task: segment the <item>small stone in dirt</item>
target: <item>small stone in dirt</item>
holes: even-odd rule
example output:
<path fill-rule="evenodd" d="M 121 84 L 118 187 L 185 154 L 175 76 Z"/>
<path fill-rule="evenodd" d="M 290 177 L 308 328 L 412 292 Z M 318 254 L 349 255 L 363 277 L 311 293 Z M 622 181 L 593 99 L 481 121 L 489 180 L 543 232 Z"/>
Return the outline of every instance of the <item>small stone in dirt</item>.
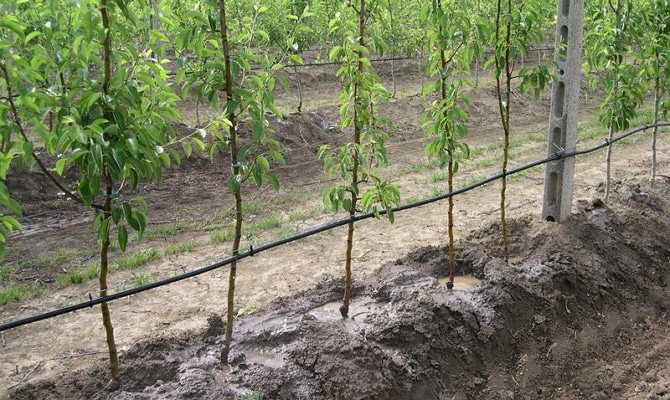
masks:
<path fill-rule="evenodd" d="M 592 200 L 591 205 L 594 208 L 600 208 L 604 207 L 604 204 L 601 198 L 596 198 Z"/>
<path fill-rule="evenodd" d="M 449 289 L 453 289 L 454 284 L 453 283 L 452 281 L 448 281 L 446 284 L 446 287 Z"/>
<path fill-rule="evenodd" d="M 246 357 L 244 353 L 240 352 L 233 352 L 235 353 L 230 353 L 228 357 L 228 364 L 232 366 L 236 365 L 246 360 Z"/>
<path fill-rule="evenodd" d="M 106 386 L 105 385 L 105 389 L 109 392 L 114 392 L 119 390 L 121 385 L 120 386 L 120 382 L 118 380 L 110 379 L 110 380 Z"/>
<path fill-rule="evenodd" d="M 339 310 L 341 314 L 344 319 L 348 318 L 349 307 L 350 306 L 342 304 L 344 305 L 340 306 Z"/>

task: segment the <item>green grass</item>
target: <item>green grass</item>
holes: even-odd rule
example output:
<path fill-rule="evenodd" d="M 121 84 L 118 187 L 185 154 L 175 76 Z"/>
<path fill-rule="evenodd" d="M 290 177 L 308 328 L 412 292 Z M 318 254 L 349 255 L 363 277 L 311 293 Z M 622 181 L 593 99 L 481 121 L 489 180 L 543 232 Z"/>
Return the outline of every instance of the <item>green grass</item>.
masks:
<path fill-rule="evenodd" d="M 411 165 L 410 170 L 412 172 L 420 172 L 426 169 L 434 169 L 439 168 L 440 164 L 440 161 L 436 159 L 428 159 L 430 160 L 425 160 Z"/>
<path fill-rule="evenodd" d="M 212 232 L 210 240 L 212 244 L 220 244 L 226 241 L 233 239 L 235 232 L 234 228 L 229 228 L 231 229 L 223 230 L 217 230 L 213 232 Z"/>
<path fill-rule="evenodd" d="M 0 290 L 0 306 L 14 301 L 23 301 L 28 300 L 32 298 L 40 296 L 43 292 L 42 286 L 38 283 L 34 283 L 29 285 L 11 285 L 7 287 Z"/>
<path fill-rule="evenodd" d="M 192 223 L 193 226 L 200 231 L 214 231 L 223 229 L 231 224 L 227 220 L 233 217 L 234 213 L 234 208 L 227 208 L 212 215 L 207 218 L 200 224 L 196 223 Z M 194 226 L 197 224 L 199 226 Z"/>
<path fill-rule="evenodd" d="M 163 236 L 172 236 L 182 230 L 186 227 L 186 222 L 180 221 L 176 223 L 154 228 L 146 229 L 142 236 L 140 238 L 139 232 L 135 232 L 129 237 L 129 242 L 136 242 L 143 238 L 148 240 L 152 240 L 158 237 Z"/>
<path fill-rule="evenodd" d="M 475 177 L 470 180 L 469 181 L 459 185 L 457 185 L 456 189 L 462 189 L 478 183 L 488 178 L 488 176 L 486 176 L 482 175 L 482 176 Z"/>
<path fill-rule="evenodd" d="M 78 268 L 70 270 L 64 275 L 56 277 L 56 284 L 58 288 L 62 288 L 68 285 L 73 284 L 80 284 L 86 279 L 86 275 L 83 269 Z"/>
<path fill-rule="evenodd" d="M 190 252 L 194 250 L 197 244 L 192 240 L 191 240 L 177 244 L 171 244 L 166 247 L 164 251 L 164 255 L 166 256 L 185 253 Z"/>
<path fill-rule="evenodd" d="M 52 255 L 38 258 L 30 258 L 20 261 L 18 265 L 18 269 L 27 268 L 39 269 L 44 268 L 50 268 L 55 267 L 70 260 L 71 256 L 70 252 L 66 249 L 60 248 L 57 253 Z"/>
<path fill-rule="evenodd" d="M 331 236 L 334 232 L 334 228 L 332 228 L 321 232 L 320 235 L 327 237 L 327 236 Z"/>
<path fill-rule="evenodd" d="M 300 209 L 292 213 L 288 217 L 288 221 L 291 222 L 300 221 L 304 220 L 308 218 L 317 216 L 323 213 L 324 209 L 322 205 L 316 205 L 308 209 Z"/>
<path fill-rule="evenodd" d="M 433 183 L 442 181 L 447 180 L 448 176 L 447 172 L 443 171 L 439 171 L 432 174 L 430 180 Z"/>
<path fill-rule="evenodd" d="M 424 199 L 424 197 L 420 196 L 416 195 L 418 196 L 412 196 L 405 199 L 404 204 L 409 204 L 414 203 L 420 201 Z"/>
<path fill-rule="evenodd" d="M 242 205 L 242 211 L 243 215 L 246 215 L 259 212 L 262 208 L 260 203 L 258 202 L 250 202 Z"/>
<path fill-rule="evenodd" d="M 91 264 L 86 267 L 85 275 L 87 279 L 92 279 L 98 277 L 99 273 L 99 266 L 96 264 Z"/>
<path fill-rule="evenodd" d="M 277 239 L 280 239 L 278 240 L 289 238 L 301 232 L 295 227 L 291 225 L 285 225 L 280 231 L 277 235 Z M 303 241 L 305 238 L 295 241 L 298 242 Z"/>
<path fill-rule="evenodd" d="M 270 216 L 260 220 L 251 222 L 249 226 L 249 231 L 254 232 L 263 231 L 281 226 L 282 220 L 279 215 L 270 215 Z"/>
<path fill-rule="evenodd" d="M 431 190 L 431 196 L 433 197 L 437 197 L 442 195 L 446 193 L 446 189 L 436 187 L 432 187 Z"/>
<path fill-rule="evenodd" d="M 282 205 L 287 204 L 289 200 L 287 197 L 283 196 L 278 196 L 273 200 L 273 204 L 276 205 Z"/>
<path fill-rule="evenodd" d="M 12 285 L 6 288 L 0 289 L 0 306 L 14 301 L 20 301 L 22 297 L 23 290 L 21 286 L 16 285 Z"/>
<path fill-rule="evenodd" d="M 231 224 L 227 222 L 205 222 L 205 223 L 197 228 L 200 231 L 211 232 L 215 231 L 222 230 Z"/>
<path fill-rule="evenodd" d="M 155 259 L 157 255 L 157 251 L 152 248 L 145 248 L 118 260 L 110 266 L 110 271 L 123 270 L 128 270 L 135 269 L 141 266 L 146 264 Z"/>
<path fill-rule="evenodd" d="M 234 400 L 259 400 L 262 398 L 257 393 L 253 392 L 243 396 L 236 396 Z"/>
<path fill-rule="evenodd" d="M 12 264 L 8 265 L 0 265 L 0 280 L 3 280 L 9 277 L 16 272 L 18 268 L 16 265 L 10 265 Z"/>
<path fill-rule="evenodd" d="M 137 287 L 142 286 L 148 284 L 152 282 L 151 276 L 143 272 L 139 271 L 140 272 L 135 272 L 131 274 L 130 281 L 132 287 Z"/>

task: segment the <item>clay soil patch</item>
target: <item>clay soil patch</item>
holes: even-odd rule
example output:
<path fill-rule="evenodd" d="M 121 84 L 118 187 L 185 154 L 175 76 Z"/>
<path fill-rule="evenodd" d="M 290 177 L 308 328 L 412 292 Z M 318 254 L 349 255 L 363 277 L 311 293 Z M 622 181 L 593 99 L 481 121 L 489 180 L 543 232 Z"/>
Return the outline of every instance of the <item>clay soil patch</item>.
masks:
<path fill-rule="evenodd" d="M 519 262 L 509 265 L 487 249 L 499 247 L 495 223 L 477 230 L 459 243 L 459 274 L 481 279 L 480 285 L 449 290 L 438 282 L 447 259 L 444 247 L 423 247 L 381 267 L 364 282 L 356 284 L 351 320 L 342 320 L 332 303 L 338 299 L 342 289 L 339 280 L 324 282 L 294 296 L 278 299 L 264 310 L 238 320 L 232 365 L 221 367 L 219 363 L 223 324 L 219 316 L 211 315 L 205 328 L 187 335 L 163 335 L 138 342 L 121 355 L 124 389 L 110 394 L 103 389 L 107 381 L 106 363 L 101 361 L 51 380 L 32 382 L 12 390 L 11 399 L 64 398 L 129 399 L 165 398 L 231 399 L 252 392 L 269 399 L 378 399 L 641 398 L 667 398 L 669 386 L 666 358 L 669 353 L 667 315 L 670 266 L 667 233 L 670 228 L 670 188 L 666 183 L 655 188 L 626 186 L 615 203 L 606 207 L 599 201 L 579 202 L 579 212 L 563 225 L 523 217 L 511 220 L 511 236 Z"/>

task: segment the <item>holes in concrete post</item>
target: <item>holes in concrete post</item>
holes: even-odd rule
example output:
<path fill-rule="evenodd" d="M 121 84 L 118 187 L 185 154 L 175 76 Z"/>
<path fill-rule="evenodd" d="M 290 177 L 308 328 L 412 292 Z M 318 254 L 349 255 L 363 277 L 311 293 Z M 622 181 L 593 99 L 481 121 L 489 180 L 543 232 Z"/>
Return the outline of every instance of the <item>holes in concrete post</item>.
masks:
<path fill-rule="evenodd" d="M 559 32 L 560 33 L 559 44 L 559 51 L 558 55 L 559 59 L 563 61 L 567 59 L 568 41 L 568 29 L 567 25 L 562 25 Z"/>
<path fill-rule="evenodd" d="M 569 15 L 570 1 L 572 0 L 560 0 L 561 2 L 562 15 L 566 17 Z"/>
<path fill-rule="evenodd" d="M 558 201 L 559 185 L 558 172 L 551 172 L 549 175 L 547 184 L 547 193 L 548 207 L 555 208 Z"/>
<path fill-rule="evenodd" d="M 564 150 L 564 140 L 562 133 L 562 129 L 559 127 L 554 127 L 551 132 L 551 144 L 555 148 L 551 149 L 551 153 L 556 153 L 562 151 L 563 148 Z"/>
<path fill-rule="evenodd" d="M 554 114 L 556 118 L 563 118 L 564 106 L 565 85 L 563 81 L 559 81 L 555 91 L 553 100 L 552 101 L 552 105 L 554 108 Z"/>

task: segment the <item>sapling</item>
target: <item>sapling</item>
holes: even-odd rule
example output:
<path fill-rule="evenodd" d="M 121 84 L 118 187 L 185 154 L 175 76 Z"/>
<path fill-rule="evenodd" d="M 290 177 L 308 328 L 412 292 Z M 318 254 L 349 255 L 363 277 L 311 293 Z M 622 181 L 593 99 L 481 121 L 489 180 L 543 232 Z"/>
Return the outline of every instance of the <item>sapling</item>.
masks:
<path fill-rule="evenodd" d="M 496 84 L 496 90 L 498 101 L 498 107 L 503 133 L 502 173 L 506 174 L 509 160 L 509 154 L 511 127 L 510 122 L 513 90 L 512 83 L 513 79 L 522 78 L 519 87 L 522 92 L 532 91 L 536 98 L 540 96 L 541 91 L 545 89 L 551 78 L 548 67 L 544 65 L 533 67 L 523 68 L 515 75 L 515 61 L 522 56 L 527 56 L 529 50 L 533 44 L 541 43 L 543 36 L 543 22 L 546 18 L 539 13 L 539 0 L 529 0 L 518 2 L 498 0 L 495 11 L 495 27 L 492 38 L 493 54 L 484 67 L 493 64 L 493 72 Z M 506 213 L 507 176 L 503 175 L 501 181 L 500 219 L 504 259 L 509 260 L 509 244 Z"/>
<path fill-rule="evenodd" d="M 331 176 L 337 171 L 343 179 L 348 179 L 348 183 L 334 185 L 328 189 L 324 197 L 324 203 L 336 213 L 341 209 L 347 212 L 351 220 L 347 225 L 347 234 L 345 256 L 345 265 L 344 294 L 340 312 L 343 318 L 348 317 L 351 294 L 352 274 L 352 256 L 354 232 L 354 218 L 360 206 L 360 211 L 371 211 L 379 216 L 380 207 L 387 211 L 386 215 L 390 222 L 394 222 L 393 205 L 401 203 L 398 187 L 379 176 L 379 165 L 388 162 L 384 144 L 388 135 L 380 126 L 380 119 L 376 114 L 376 102 L 388 100 L 389 92 L 381 85 L 379 76 L 368 71 L 370 64 L 368 43 L 365 29 L 370 10 L 365 0 L 348 5 L 354 12 L 356 22 L 347 19 L 344 13 L 340 14 L 330 22 L 330 34 L 340 33 L 342 40 L 341 44 L 333 47 L 329 54 L 331 59 L 342 63 L 342 67 L 337 71 L 337 76 L 342 80 L 344 87 L 340 97 L 340 126 L 343 130 L 353 128 L 352 141 L 336 149 L 332 149 L 327 145 L 320 148 L 318 156 L 324 160 L 324 167 Z M 379 54 L 383 49 L 381 43 L 372 40 L 370 44 Z"/>
<path fill-rule="evenodd" d="M 196 21 L 209 21 L 201 30 L 186 29 L 180 35 L 180 44 L 185 51 L 192 51 L 200 64 L 190 75 L 180 72 L 179 79 L 185 81 L 186 92 L 193 85 L 199 96 L 206 96 L 212 106 L 221 110 L 222 116 L 211 124 L 212 132 L 216 139 L 210 147 L 209 156 L 214 157 L 219 150 L 227 151 L 231 164 L 231 173 L 227 180 L 227 189 L 234 199 L 234 213 L 235 221 L 231 255 L 235 258 L 240 252 L 244 216 L 243 185 L 250 180 L 259 186 L 265 181 L 270 183 L 275 190 L 279 190 L 279 181 L 270 171 L 270 161 L 284 164 L 280 143 L 272 137 L 266 113 L 272 113 L 281 119 L 282 115 L 274 103 L 273 90 L 278 79 L 286 87 L 286 80 L 275 75 L 289 55 L 289 47 L 281 49 L 279 53 L 270 53 L 270 49 L 262 52 L 254 46 L 259 38 L 268 37 L 267 33 L 261 30 L 258 23 L 260 16 L 269 9 L 261 5 L 254 6 L 254 15 L 238 23 L 239 31 L 233 31 L 229 24 L 225 0 L 218 0 L 216 23 L 204 15 L 191 14 Z M 229 267 L 225 337 L 220 359 L 223 364 L 227 364 L 231 346 L 235 314 L 235 290 L 237 275 L 237 260 L 233 259 Z M 293 35 L 302 27 L 300 21 L 311 14 L 306 6 L 300 16 L 286 15 L 287 19 L 294 21 Z M 252 144 L 241 143 L 240 128 L 242 123 L 250 126 Z M 219 107 L 219 94 L 225 92 L 225 103 Z M 290 60 L 301 63 L 301 58 L 293 53 Z M 219 35 L 214 40 L 213 33 Z"/>
<path fill-rule="evenodd" d="M 605 97 L 600 104 L 597 116 L 599 124 L 608 129 L 606 160 L 605 202 L 609 201 L 611 182 L 611 167 L 612 141 L 615 133 L 630 128 L 630 123 L 637 115 L 637 110 L 644 101 L 646 89 L 638 78 L 638 68 L 627 61 L 635 46 L 647 32 L 634 27 L 637 16 L 636 3 L 629 0 L 618 0 L 614 2 L 603 2 L 601 7 L 594 9 L 589 17 L 591 27 L 585 32 L 584 43 L 584 50 L 587 56 L 586 66 L 589 83 L 594 87 L 602 86 L 605 90 Z"/>
<path fill-rule="evenodd" d="M 466 109 L 469 103 L 468 97 L 461 92 L 465 82 L 459 75 L 467 73 L 474 53 L 470 49 L 470 35 L 472 26 L 468 11 L 447 5 L 444 9 L 442 0 L 436 0 L 422 9 L 422 16 L 429 25 L 433 27 L 428 37 L 434 51 L 431 55 L 428 73 L 439 77 L 435 81 L 424 86 L 423 91 L 424 96 L 437 92 L 440 96 L 423 114 L 424 136 L 435 137 L 424 149 L 429 157 L 438 159 L 442 168 L 447 167 L 448 192 L 454 192 L 454 176 L 458 169 L 460 159 L 469 157 L 469 147 L 461 141 L 467 134 L 467 114 Z M 453 197 L 449 197 L 447 213 L 449 260 L 447 288 L 453 288 L 456 263 L 455 259 L 454 234 Z"/>
<path fill-rule="evenodd" d="M 641 68 L 641 75 L 648 83 L 649 88 L 654 93 L 653 106 L 653 125 L 651 143 L 651 154 L 650 185 L 653 186 L 656 178 L 656 171 L 657 167 L 656 152 L 657 139 L 659 118 L 668 113 L 670 106 L 667 100 L 667 95 L 670 91 L 670 64 L 666 58 L 667 50 L 670 46 L 670 3 L 666 1 L 653 1 L 642 3 L 640 13 L 643 21 L 642 26 L 643 31 L 635 30 L 641 43 L 633 54 Z"/>
<path fill-rule="evenodd" d="M 5 58 L 0 67 L 5 86 L 10 93 L 9 104 L 23 148 L 31 148 L 24 154 L 28 165 L 35 163 L 56 188 L 73 200 L 93 209 L 95 213 L 93 225 L 99 244 L 99 295 L 104 298 L 108 292 L 109 249 L 112 240 L 117 241 L 121 250 L 125 250 L 128 242 L 128 226 L 142 234 L 148 221 L 145 216 L 146 203 L 142 199 L 124 200 L 125 189 L 133 190 L 141 179 L 160 181 L 162 168 L 171 164 L 167 148 L 178 141 L 170 124 L 179 114 L 175 107 L 176 98 L 167 81 L 167 73 L 160 64 L 146 61 L 142 54 L 129 47 L 114 46 L 114 38 L 121 40 L 123 33 L 132 34 L 126 25 L 137 28 L 137 16 L 125 1 L 86 2 L 76 7 L 63 4 L 62 8 L 38 4 L 29 9 L 19 8 L 23 21 L 38 22 L 41 29 L 31 31 L 27 27 L 16 31 L 19 36 L 30 33 L 13 41 L 12 56 Z M 108 348 L 111 374 L 110 389 L 119 388 L 121 381 L 113 327 L 107 303 L 101 303 L 101 310 Z M 73 190 L 58 179 L 70 165 L 80 170 L 79 180 Z M 33 149 L 35 140 L 58 159 L 53 166 L 48 166 Z M 116 225 L 116 235 L 113 240 L 110 233 Z M 195 143 L 202 145 L 198 138 Z"/>

